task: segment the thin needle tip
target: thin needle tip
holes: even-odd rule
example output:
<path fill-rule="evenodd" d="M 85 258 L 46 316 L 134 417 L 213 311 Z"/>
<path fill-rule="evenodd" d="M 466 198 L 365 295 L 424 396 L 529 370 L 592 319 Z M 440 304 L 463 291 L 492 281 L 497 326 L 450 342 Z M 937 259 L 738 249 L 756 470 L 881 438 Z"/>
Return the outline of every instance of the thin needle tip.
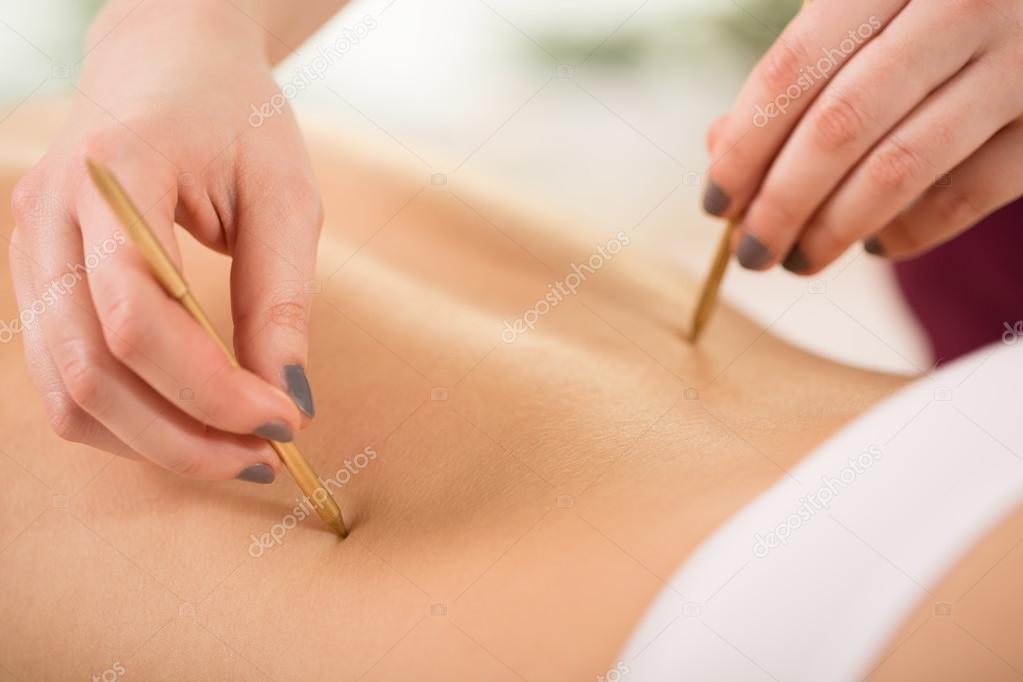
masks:
<path fill-rule="evenodd" d="M 345 526 L 343 521 L 339 518 L 333 519 L 327 522 L 330 527 L 338 534 L 341 539 L 345 539 L 348 535 L 348 531 Z"/>

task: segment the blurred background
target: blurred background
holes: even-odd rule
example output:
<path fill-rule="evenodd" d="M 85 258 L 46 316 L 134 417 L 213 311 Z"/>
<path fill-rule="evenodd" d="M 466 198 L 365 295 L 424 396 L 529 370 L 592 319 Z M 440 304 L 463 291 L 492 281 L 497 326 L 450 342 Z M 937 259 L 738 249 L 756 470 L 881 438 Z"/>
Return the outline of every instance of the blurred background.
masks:
<path fill-rule="evenodd" d="M 342 127 L 434 174 L 485 176 L 518 195 L 605 233 L 633 229 L 644 244 L 701 276 L 709 264 L 722 224 L 699 211 L 707 158 L 703 140 L 710 121 L 727 111 L 750 69 L 798 9 L 799 0 L 430 0 L 355 0 L 277 69 L 282 86 L 310 66 L 321 47 L 332 44 L 362 23 L 373 26 L 291 102 L 301 118 Z M 906 374 L 927 371 L 926 343 L 899 296 L 887 266 L 854 248 L 829 270 L 809 281 L 780 270 L 758 275 L 733 268 L 725 282 L 724 298 L 779 336 L 815 352 L 852 364 Z M 23 102 L 72 90 L 87 24 L 102 4 L 99 0 L 0 0 L 0 123 Z"/>

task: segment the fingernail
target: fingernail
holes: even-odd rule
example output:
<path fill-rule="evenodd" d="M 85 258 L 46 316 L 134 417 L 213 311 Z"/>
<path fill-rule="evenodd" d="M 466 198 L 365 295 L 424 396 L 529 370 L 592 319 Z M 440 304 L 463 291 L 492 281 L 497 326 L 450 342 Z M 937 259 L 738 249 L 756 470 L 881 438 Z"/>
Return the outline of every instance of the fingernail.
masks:
<path fill-rule="evenodd" d="M 706 212 L 715 216 L 721 216 L 726 213 L 731 201 L 729 196 L 713 179 L 709 179 L 703 198 L 703 207 Z"/>
<path fill-rule="evenodd" d="M 782 264 L 785 269 L 796 274 L 799 274 L 809 269 L 810 265 L 808 260 L 798 246 L 791 251 Z"/>
<path fill-rule="evenodd" d="M 737 259 L 741 265 L 745 268 L 753 270 L 761 270 L 772 258 L 772 253 L 761 241 L 751 234 L 745 234 L 742 239 L 738 247 L 736 254 Z"/>
<path fill-rule="evenodd" d="M 282 422 L 276 421 L 263 424 L 253 431 L 254 434 L 261 437 L 279 442 L 291 442 L 293 439 L 293 434 L 289 426 Z"/>
<path fill-rule="evenodd" d="M 284 375 L 287 391 L 298 408 L 310 418 L 315 416 L 315 409 L 310 385 L 303 366 L 299 364 L 292 364 L 284 366 Z"/>
<path fill-rule="evenodd" d="M 263 462 L 246 467 L 236 476 L 236 480 L 240 480 L 264 485 L 273 483 L 275 479 L 275 474 L 272 468 Z"/>
<path fill-rule="evenodd" d="M 885 250 L 878 237 L 874 236 L 867 239 L 864 243 L 864 248 L 867 253 L 876 256 L 885 256 Z"/>

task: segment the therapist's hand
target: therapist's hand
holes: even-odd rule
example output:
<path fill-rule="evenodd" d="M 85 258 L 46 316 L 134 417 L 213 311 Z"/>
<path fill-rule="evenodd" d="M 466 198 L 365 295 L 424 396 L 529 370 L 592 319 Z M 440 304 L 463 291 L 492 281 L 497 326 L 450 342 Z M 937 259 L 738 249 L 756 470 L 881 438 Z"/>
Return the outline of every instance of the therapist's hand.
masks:
<path fill-rule="evenodd" d="M 36 167 L 18 184 L 12 201 L 16 223 L 11 258 L 29 367 L 53 427 L 59 435 L 125 456 L 143 458 L 184 476 L 214 480 L 235 478 L 270 483 L 281 465 L 267 443 L 251 434 L 287 441 L 314 409 L 303 369 L 307 352 L 308 283 L 312 277 L 322 210 L 307 156 L 294 120 L 271 76 L 262 29 L 229 3 L 150 0 L 142 4 L 110 2 L 90 32 L 89 51 L 68 125 Z M 232 256 L 231 303 L 235 325 L 234 346 L 243 369 L 231 368 L 219 349 L 177 303 L 166 295 L 87 176 L 86 155 L 106 164 L 122 183 L 170 254 L 181 264 L 172 228 L 175 220 L 204 244 Z"/>
<path fill-rule="evenodd" d="M 713 156 L 704 206 L 710 213 L 741 220 L 734 245 L 739 262 L 746 267 L 762 271 L 780 262 L 795 273 L 812 274 L 824 268 L 856 241 L 864 240 L 868 252 L 902 258 L 935 247 L 1023 194 L 1023 4 L 1018 0 L 867 0 L 852 2 L 818 0 L 803 10 L 755 69 L 730 113 L 713 125 L 707 139 Z"/>

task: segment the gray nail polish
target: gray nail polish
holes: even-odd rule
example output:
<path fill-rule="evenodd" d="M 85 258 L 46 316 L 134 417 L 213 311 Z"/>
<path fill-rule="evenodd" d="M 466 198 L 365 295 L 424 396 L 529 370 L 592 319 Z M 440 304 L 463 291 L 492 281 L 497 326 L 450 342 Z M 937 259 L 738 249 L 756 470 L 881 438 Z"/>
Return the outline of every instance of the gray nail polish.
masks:
<path fill-rule="evenodd" d="M 258 463 L 247 467 L 240 472 L 235 479 L 260 484 L 270 484 L 274 482 L 275 476 L 273 469 L 269 465 L 262 463 Z"/>
<path fill-rule="evenodd" d="M 713 180 L 709 179 L 704 193 L 703 202 L 703 207 L 706 212 L 715 216 L 721 216 L 726 213 L 731 202 L 729 195 Z"/>
<path fill-rule="evenodd" d="M 750 234 L 745 234 L 740 242 L 736 254 L 738 262 L 745 268 L 753 270 L 761 270 L 773 257 L 771 251 L 758 239 Z"/>
<path fill-rule="evenodd" d="M 291 442 L 293 439 L 293 434 L 290 428 L 284 422 L 275 421 L 263 424 L 253 431 L 254 435 L 279 442 Z"/>
<path fill-rule="evenodd" d="M 810 265 L 808 260 L 798 246 L 791 251 L 782 264 L 785 269 L 794 273 L 799 274 L 809 269 Z"/>
<path fill-rule="evenodd" d="M 315 417 L 315 409 L 310 385 L 303 366 L 299 364 L 291 364 L 285 366 L 283 371 L 288 394 L 299 409 L 309 417 Z"/>
<path fill-rule="evenodd" d="M 872 255 L 881 257 L 885 255 L 885 250 L 878 237 L 874 236 L 867 239 L 864 243 L 864 248 L 866 252 Z"/>

